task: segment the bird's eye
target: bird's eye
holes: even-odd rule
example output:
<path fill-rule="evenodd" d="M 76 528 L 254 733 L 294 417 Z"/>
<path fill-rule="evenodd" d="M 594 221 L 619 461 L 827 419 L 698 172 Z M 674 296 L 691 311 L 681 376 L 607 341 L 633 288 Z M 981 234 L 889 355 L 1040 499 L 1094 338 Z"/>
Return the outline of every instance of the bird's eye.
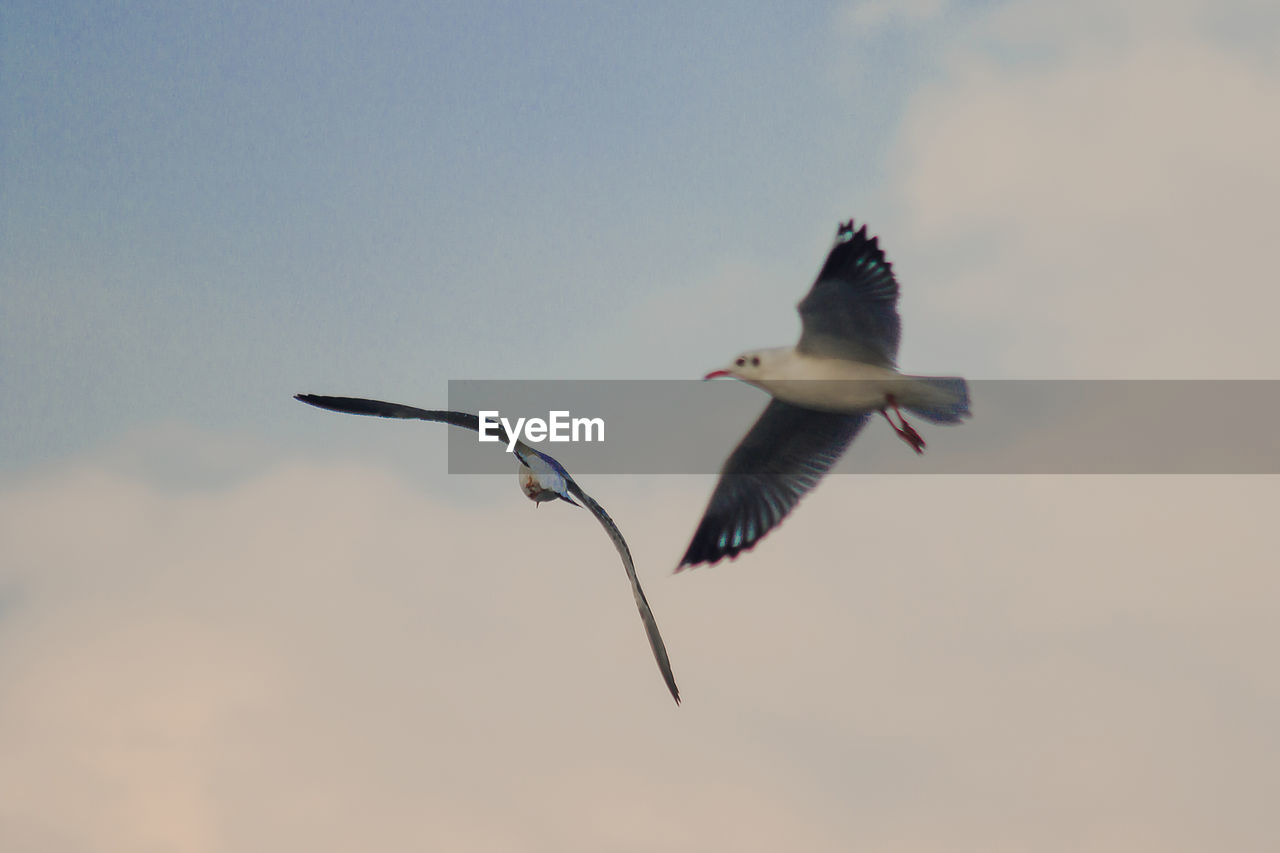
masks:
<path fill-rule="evenodd" d="M 735 365 L 739 367 L 744 367 L 746 359 L 740 356 L 735 361 Z"/>
<path fill-rule="evenodd" d="M 760 363 L 760 360 L 758 356 L 754 356 L 750 359 L 753 367 L 758 367 Z"/>

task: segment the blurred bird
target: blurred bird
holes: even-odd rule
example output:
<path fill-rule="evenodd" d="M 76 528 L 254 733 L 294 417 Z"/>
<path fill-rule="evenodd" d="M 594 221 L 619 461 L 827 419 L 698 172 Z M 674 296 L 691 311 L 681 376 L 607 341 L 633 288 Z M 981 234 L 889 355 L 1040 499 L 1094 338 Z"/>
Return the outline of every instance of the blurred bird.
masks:
<path fill-rule="evenodd" d="M 663 640 L 637 577 L 631 554 L 620 530 L 604 509 L 580 487 L 556 459 L 529 446 L 522 441 L 516 441 L 512 452 L 518 461 L 518 479 L 522 492 L 537 505 L 545 501 L 562 500 L 576 506 L 585 506 L 604 527 L 621 558 L 653 653 L 666 685 L 678 705 L 680 698 Z M 471 413 L 443 410 L 426 410 L 398 404 L 367 399 L 299 394 L 294 399 L 317 407 L 350 414 L 440 422 L 479 432 L 479 417 Z M 510 442 L 506 432 L 499 423 L 497 433 L 504 444 Z"/>
<path fill-rule="evenodd" d="M 871 414 L 878 411 L 917 453 L 923 453 L 925 441 L 902 414 L 902 407 L 933 423 L 956 423 L 970 414 L 967 384 L 961 377 L 933 377 L 902 374 L 894 366 L 899 345 L 898 285 L 875 237 L 868 238 L 865 225 L 855 232 L 852 221 L 838 225 L 836 242 L 809 293 L 797 306 L 802 322 L 802 333 L 796 346 L 756 350 L 739 354 L 729 366 L 708 373 L 704 378 L 733 377 L 767 391 L 773 399 L 724 464 L 707 509 L 677 570 L 703 563 L 712 564 L 751 548 L 782 520 L 838 460 Z"/>

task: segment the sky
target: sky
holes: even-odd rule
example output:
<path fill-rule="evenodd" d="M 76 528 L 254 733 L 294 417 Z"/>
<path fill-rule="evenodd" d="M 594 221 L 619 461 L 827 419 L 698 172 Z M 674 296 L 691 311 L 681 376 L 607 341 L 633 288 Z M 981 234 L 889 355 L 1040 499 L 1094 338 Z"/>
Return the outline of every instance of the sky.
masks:
<path fill-rule="evenodd" d="M 1275 476 L 831 476 L 759 547 L 733 562 L 672 575 L 714 482 L 712 475 L 584 475 L 579 481 L 620 523 L 666 641 L 684 704 L 673 705 L 650 658 L 613 546 L 587 514 L 567 506 L 530 507 L 510 476 L 448 475 L 444 427 L 343 417 L 295 404 L 293 393 L 351 394 L 441 408 L 451 379 L 695 379 L 747 347 L 790 344 L 800 328 L 794 312 L 841 220 L 853 218 L 878 235 L 902 286 L 903 368 L 986 379 L 1280 379 L 1272 256 L 1280 191 L 1280 9 L 1254 0 L 1026 2 L 662 3 L 14 3 L 0 8 L 0 755 L 0 836 L 17 851 L 467 850 L 1174 851 L 1274 849 L 1280 754 L 1273 518 L 1280 488 Z M 1216 443 L 1270 428 L 1223 412 Z"/>

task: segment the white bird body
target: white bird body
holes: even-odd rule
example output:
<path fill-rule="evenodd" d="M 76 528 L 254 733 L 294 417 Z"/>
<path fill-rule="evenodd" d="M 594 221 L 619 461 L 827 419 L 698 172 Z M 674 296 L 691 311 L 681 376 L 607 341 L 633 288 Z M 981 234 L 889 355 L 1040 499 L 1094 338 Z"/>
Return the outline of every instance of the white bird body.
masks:
<path fill-rule="evenodd" d="M 538 456 L 529 456 L 529 465 L 522 459 L 518 460 L 518 482 L 523 493 L 536 504 L 561 499 L 573 502 L 568 495 L 566 479 Z"/>
<path fill-rule="evenodd" d="M 902 407 L 928 409 L 944 406 L 953 406 L 961 402 L 962 393 L 933 377 L 904 374 L 891 367 L 803 353 L 792 347 L 779 347 L 743 355 L 745 365 L 725 368 L 725 373 L 763 390 L 776 399 L 809 409 L 849 413 L 877 411 L 885 407 L 887 399 L 892 398 Z M 759 366 L 752 364 L 755 358 L 759 359 Z"/>

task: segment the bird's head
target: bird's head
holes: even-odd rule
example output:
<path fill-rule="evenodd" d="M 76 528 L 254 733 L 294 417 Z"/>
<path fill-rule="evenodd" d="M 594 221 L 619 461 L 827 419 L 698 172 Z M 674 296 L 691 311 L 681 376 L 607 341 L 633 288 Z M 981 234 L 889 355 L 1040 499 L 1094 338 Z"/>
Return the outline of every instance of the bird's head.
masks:
<path fill-rule="evenodd" d="M 739 355 L 726 367 L 709 372 L 702 378 L 709 379 L 724 377 L 735 378 L 749 383 L 753 383 L 769 376 L 778 360 L 778 350 L 759 350 L 746 352 Z"/>

